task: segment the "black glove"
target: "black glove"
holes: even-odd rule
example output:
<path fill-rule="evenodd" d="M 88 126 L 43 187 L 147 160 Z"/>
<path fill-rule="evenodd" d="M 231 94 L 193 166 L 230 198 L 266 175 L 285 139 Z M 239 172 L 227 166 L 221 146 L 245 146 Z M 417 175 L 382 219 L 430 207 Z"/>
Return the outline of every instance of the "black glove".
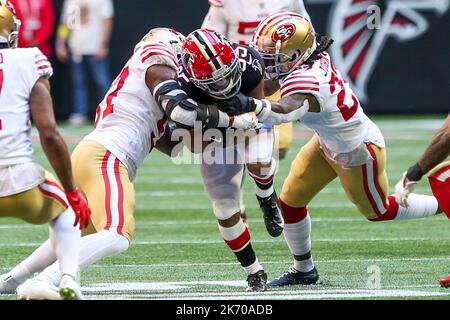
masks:
<path fill-rule="evenodd" d="M 225 100 L 221 100 L 216 103 L 217 107 L 222 111 L 232 116 L 238 115 L 250 112 L 254 112 L 256 108 L 256 105 L 253 99 L 239 92 L 238 94 L 229 99 Z"/>

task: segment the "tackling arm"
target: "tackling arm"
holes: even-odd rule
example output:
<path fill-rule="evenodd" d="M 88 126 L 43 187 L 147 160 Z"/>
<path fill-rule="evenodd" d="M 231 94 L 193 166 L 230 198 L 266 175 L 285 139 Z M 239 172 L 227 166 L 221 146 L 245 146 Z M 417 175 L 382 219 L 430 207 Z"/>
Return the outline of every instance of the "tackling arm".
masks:
<path fill-rule="evenodd" d="M 177 74 L 175 70 L 167 66 L 161 65 L 154 65 L 147 70 L 146 77 L 146 83 L 156 99 L 167 115 L 170 119 L 179 124 L 185 126 L 193 127 L 196 121 L 201 121 L 203 128 L 217 128 L 215 127 L 246 129 L 253 128 L 257 125 L 256 122 L 251 121 L 251 117 L 236 116 L 238 117 L 229 116 L 212 105 L 200 105 L 188 97 L 186 93 L 181 87 L 176 80 Z"/>
<path fill-rule="evenodd" d="M 300 120 L 307 112 L 320 112 L 320 106 L 316 98 L 309 95 L 295 94 L 285 97 L 277 102 L 264 99 L 255 99 L 241 94 L 239 94 L 228 100 L 218 103 L 220 109 L 223 110 L 229 114 L 237 114 L 245 112 L 255 112 L 260 122 L 276 125 Z"/>
<path fill-rule="evenodd" d="M 419 160 L 416 165 L 421 172 L 416 172 L 416 176 L 413 175 L 414 169 L 411 174 L 409 169 L 407 176 L 411 181 L 418 177 L 417 173 L 420 175 L 419 179 L 426 173 L 443 161 L 450 155 L 450 114 L 449 114 L 444 125 L 437 134 L 436 134 L 428 147 L 425 152 Z"/>
<path fill-rule="evenodd" d="M 67 199 L 74 211 L 76 217 L 74 225 L 80 224 L 80 229 L 86 228 L 90 220 L 90 210 L 86 200 L 78 188 L 74 187 L 74 179 L 73 179 L 71 162 L 66 143 L 60 134 L 57 128 L 53 110 L 53 105 L 50 93 L 50 86 L 49 81 L 45 78 L 40 78 L 33 87 L 30 97 L 30 108 L 31 114 L 38 131 L 42 147 L 49 161 L 60 181 L 66 193 Z"/>

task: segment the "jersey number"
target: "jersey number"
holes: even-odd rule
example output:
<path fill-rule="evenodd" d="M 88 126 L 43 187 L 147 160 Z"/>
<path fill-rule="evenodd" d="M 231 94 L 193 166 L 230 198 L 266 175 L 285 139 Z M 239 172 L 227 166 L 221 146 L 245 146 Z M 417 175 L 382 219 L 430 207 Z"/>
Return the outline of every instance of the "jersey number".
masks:
<path fill-rule="evenodd" d="M 240 21 L 238 27 L 238 33 L 241 34 L 246 35 L 253 34 L 255 30 L 258 26 L 260 22 L 261 21 L 252 21 L 248 22 Z M 240 41 L 239 44 L 243 44 L 246 45 L 248 44 L 244 42 L 246 41 Z"/>
<path fill-rule="evenodd" d="M 353 105 L 350 107 L 345 104 L 346 94 L 344 82 L 338 75 L 336 70 L 334 66 L 332 66 L 332 71 L 330 83 L 330 91 L 333 95 L 336 90 L 337 84 L 341 89 L 338 94 L 337 101 L 337 105 L 345 121 L 348 121 L 356 113 L 359 106 L 359 102 L 353 93 L 352 98 Z"/>

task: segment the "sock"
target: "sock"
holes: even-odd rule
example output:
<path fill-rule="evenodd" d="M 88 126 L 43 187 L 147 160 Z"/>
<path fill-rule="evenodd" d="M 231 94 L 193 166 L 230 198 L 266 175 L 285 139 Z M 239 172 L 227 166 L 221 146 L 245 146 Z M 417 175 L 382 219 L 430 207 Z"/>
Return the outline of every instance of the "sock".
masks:
<path fill-rule="evenodd" d="M 279 202 L 282 209 L 284 221 L 284 236 L 290 250 L 294 257 L 294 268 L 299 271 L 304 272 L 310 272 L 314 267 L 314 265 L 311 254 L 311 221 L 307 208 L 298 208 L 292 207 L 283 202 L 280 197 Z"/>
<path fill-rule="evenodd" d="M 389 204 L 388 209 L 386 213 L 379 217 L 374 219 L 370 219 L 370 221 L 379 222 L 377 221 L 400 220 L 404 220 L 419 219 L 428 217 L 437 214 L 438 208 L 438 203 L 435 197 L 430 196 L 422 195 L 411 193 L 408 198 L 409 207 L 405 208 L 399 205 L 396 201 L 394 196 L 389 196 L 388 199 Z"/>
<path fill-rule="evenodd" d="M 129 246 L 129 242 L 128 239 L 114 232 L 103 230 L 96 233 L 81 238 L 80 244 L 79 267 L 82 270 L 95 263 L 103 258 L 121 253 L 127 250 Z M 61 274 L 59 271 L 58 261 L 43 271 L 40 276 L 46 277 L 52 281 L 56 285 L 58 285 L 61 278 Z"/>
<path fill-rule="evenodd" d="M 68 209 L 50 223 L 50 240 L 54 249 L 55 254 L 59 263 L 61 274 L 66 274 L 76 278 L 78 273 L 78 262 L 80 247 L 80 241 L 81 233 L 78 227 L 74 227 L 73 224 L 75 220 L 75 215 L 72 208 Z"/>
<path fill-rule="evenodd" d="M 56 261 L 56 257 L 50 240 L 47 240 L 39 247 L 27 258 L 22 262 L 11 270 L 8 274 L 14 278 L 16 282 L 21 283 L 30 278 L 36 273 L 40 272 L 50 265 Z"/>
<path fill-rule="evenodd" d="M 253 178 L 256 184 L 255 191 L 255 192 L 257 196 L 262 198 L 266 198 L 272 195 L 273 191 L 274 193 L 273 182 L 274 176 L 276 172 L 277 166 L 275 159 L 272 159 L 271 165 L 270 169 L 262 169 L 262 171 L 266 171 L 264 175 L 260 176 L 257 175 L 249 171 L 249 175 Z"/>
<path fill-rule="evenodd" d="M 232 251 L 233 251 L 241 265 L 247 273 L 249 275 L 263 269 L 258 261 L 255 253 L 252 247 L 251 242 L 251 237 L 248 229 L 240 218 L 239 222 L 235 225 L 231 227 L 227 228 L 219 225 L 219 229 L 225 242 Z"/>

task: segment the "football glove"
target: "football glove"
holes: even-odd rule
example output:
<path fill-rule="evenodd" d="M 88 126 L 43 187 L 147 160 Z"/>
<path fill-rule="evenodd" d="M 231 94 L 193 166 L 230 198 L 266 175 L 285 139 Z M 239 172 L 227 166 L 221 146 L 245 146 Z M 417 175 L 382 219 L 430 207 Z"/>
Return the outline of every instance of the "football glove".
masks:
<path fill-rule="evenodd" d="M 266 100 L 267 99 L 259 100 L 253 99 L 257 106 L 255 110 L 258 120 L 263 123 L 271 125 L 278 125 L 284 123 L 288 123 L 298 121 L 309 111 L 309 101 L 305 100 L 303 104 L 300 108 L 294 110 L 288 113 L 276 113 L 271 110 L 271 105 L 270 101 Z"/>
<path fill-rule="evenodd" d="M 402 179 L 396 184 L 395 189 L 395 194 L 396 202 L 407 209 L 409 205 L 407 200 L 409 195 L 414 192 L 420 180 L 424 174 L 418 164 L 416 164 L 409 168 L 403 175 Z"/>
<path fill-rule="evenodd" d="M 231 128 L 244 130 L 251 129 L 255 129 L 259 128 L 259 124 L 256 118 L 251 115 L 247 113 L 245 114 L 234 116 L 230 116 L 230 123 L 229 127 Z"/>
<path fill-rule="evenodd" d="M 80 231 L 88 226 L 90 219 L 91 211 L 88 205 L 87 201 L 78 188 L 76 188 L 70 192 L 66 192 L 67 199 L 72 208 L 75 213 L 76 218 L 74 224 L 75 227 L 79 224 Z"/>
<path fill-rule="evenodd" d="M 222 111 L 232 116 L 252 112 L 254 112 L 256 108 L 256 104 L 253 98 L 251 98 L 239 92 L 238 94 L 229 99 L 225 100 L 221 100 L 216 103 L 217 107 Z"/>

